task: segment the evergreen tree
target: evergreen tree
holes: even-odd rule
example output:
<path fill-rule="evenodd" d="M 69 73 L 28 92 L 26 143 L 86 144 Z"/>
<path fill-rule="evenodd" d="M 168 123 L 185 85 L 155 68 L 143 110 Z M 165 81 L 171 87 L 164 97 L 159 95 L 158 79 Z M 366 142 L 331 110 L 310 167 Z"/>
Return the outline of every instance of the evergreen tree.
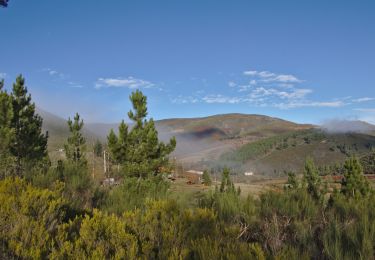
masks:
<path fill-rule="evenodd" d="M 127 157 L 128 143 L 128 127 L 125 123 L 123 119 L 119 126 L 119 137 L 118 135 L 117 137 L 112 128 L 111 130 L 108 136 L 107 135 L 108 148 L 110 152 L 111 160 L 115 163 L 119 165 L 119 164 L 124 163 Z"/>
<path fill-rule="evenodd" d="M 360 164 L 362 165 L 364 174 L 371 174 L 375 172 L 375 151 L 373 148 L 370 152 L 364 156 L 360 158 Z"/>
<path fill-rule="evenodd" d="M 112 129 L 107 138 L 109 149 L 113 158 L 117 163 L 122 164 L 125 174 L 129 176 L 140 177 L 144 178 L 151 174 L 156 174 L 161 172 L 169 163 L 168 156 L 175 148 L 176 144 L 175 138 L 172 138 L 168 144 L 164 144 L 163 142 L 159 142 L 158 135 L 153 119 L 147 120 L 147 99 L 140 90 L 131 93 L 130 100 L 132 102 L 133 110 L 129 111 L 128 116 L 134 123 L 134 125 L 130 132 L 123 120 L 119 127 L 119 134 L 117 137 Z"/>
<path fill-rule="evenodd" d="M 228 168 L 224 168 L 222 174 L 220 189 L 220 192 L 235 192 L 235 188 L 233 183 L 230 178 L 230 172 Z"/>
<path fill-rule="evenodd" d="M 13 117 L 11 122 L 11 126 L 15 132 L 15 136 L 10 148 L 11 153 L 16 157 L 16 171 L 17 175 L 22 175 L 22 166 L 26 163 L 28 164 L 37 162 L 43 159 L 47 156 L 47 146 L 48 132 L 45 134 L 42 133 L 42 118 L 35 113 L 35 104 L 31 102 L 31 95 L 28 93 L 24 78 L 20 74 L 17 78 L 12 90 L 11 97 L 12 101 Z"/>
<path fill-rule="evenodd" d="M 11 142 L 12 132 L 11 125 L 11 121 L 13 116 L 12 105 L 11 99 L 7 92 L 3 90 L 4 83 L 3 79 L 1 82 L 0 80 L 0 154 L 2 155 L 9 150 L 9 146 Z"/>
<path fill-rule="evenodd" d="M 101 157 L 102 156 L 103 148 L 103 147 L 100 141 L 98 140 L 97 139 L 94 145 L 94 153 L 97 157 Z"/>
<path fill-rule="evenodd" d="M 206 186 L 210 186 L 212 183 L 210 175 L 208 171 L 206 170 L 204 170 L 202 177 L 204 185 Z"/>
<path fill-rule="evenodd" d="M 295 189 L 299 188 L 299 182 L 297 178 L 296 173 L 295 173 L 291 171 L 289 172 L 287 172 L 288 179 L 287 184 L 287 188 L 291 189 Z"/>
<path fill-rule="evenodd" d="M 11 167 L 12 162 L 12 158 L 10 154 L 10 145 L 14 136 L 14 129 L 11 128 L 11 122 L 13 115 L 12 104 L 10 96 L 3 89 L 4 84 L 4 80 L 1 80 L 0 83 L 0 179 L 10 174 Z"/>
<path fill-rule="evenodd" d="M 308 158 L 305 163 L 304 176 L 304 181 L 307 186 L 307 190 L 315 199 L 319 199 L 321 195 L 321 189 L 320 191 L 321 185 L 321 179 L 312 159 Z"/>
<path fill-rule="evenodd" d="M 86 141 L 81 132 L 82 129 L 84 124 L 82 119 L 80 119 L 80 116 L 77 112 L 76 114 L 73 121 L 69 118 L 67 122 L 69 128 L 70 134 L 65 145 L 65 150 L 66 156 L 68 160 L 76 163 L 81 162 L 85 163 L 86 162 L 84 153 L 86 148 L 85 143 L 86 145 Z"/>
<path fill-rule="evenodd" d="M 361 196 L 367 196 L 370 192 L 370 187 L 369 183 L 365 177 L 363 173 L 363 169 L 357 158 L 353 157 L 345 161 L 344 168 L 344 178 L 342 181 L 342 190 L 341 188 L 342 193 L 349 197 L 357 198 Z"/>

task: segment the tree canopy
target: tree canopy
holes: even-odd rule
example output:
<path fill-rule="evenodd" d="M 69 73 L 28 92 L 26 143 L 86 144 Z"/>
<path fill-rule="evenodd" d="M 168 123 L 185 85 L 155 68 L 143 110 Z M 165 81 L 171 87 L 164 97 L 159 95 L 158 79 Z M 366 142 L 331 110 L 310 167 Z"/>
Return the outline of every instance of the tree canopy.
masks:
<path fill-rule="evenodd" d="M 20 74 L 16 79 L 10 94 L 3 90 L 4 84 L 3 79 L 0 83 L 0 108 L 1 112 L 0 117 L 0 134 L 1 138 L 0 143 L 0 150 L 7 150 L 6 154 L 4 151 L 3 155 L 7 154 L 13 157 L 15 160 L 12 167 L 15 173 L 20 176 L 23 175 L 25 168 L 29 167 L 48 157 L 47 148 L 48 133 L 42 133 L 42 118 L 35 112 L 35 105 L 32 101 L 31 97 L 25 85 L 25 80 Z"/>
<path fill-rule="evenodd" d="M 86 145 L 85 147 L 86 141 L 82 133 L 82 129 L 84 125 L 83 121 L 78 113 L 77 112 L 72 121 L 69 117 L 67 123 L 69 128 L 70 134 L 64 147 L 65 149 L 65 153 L 68 160 L 78 163 L 79 162 L 84 162 L 85 160 L 85 153 Z"/>
<path fill-rule="evenodd" d="M 109 151 L 114 162 L 122 165 L 123 172 L 128 176 L 140 177 L 144 178 L 150 175 L 154 175 L 161 172 L 169 163 L 168 156 L 176 148 L 176 142 L 175 137 L 171 139 L 167 145 L 159 141 L 157 131 L 153 119 L 147 119 L 147 99 L 141 91 L 137 90 L 130 95 L 130 100 L 134 109 L 128 112 L 129 117 L 133 123 L 130 131 L 124 121 L 122 121 L 119 127 L 118 136 L 112 129 L 107 138 Z"/>

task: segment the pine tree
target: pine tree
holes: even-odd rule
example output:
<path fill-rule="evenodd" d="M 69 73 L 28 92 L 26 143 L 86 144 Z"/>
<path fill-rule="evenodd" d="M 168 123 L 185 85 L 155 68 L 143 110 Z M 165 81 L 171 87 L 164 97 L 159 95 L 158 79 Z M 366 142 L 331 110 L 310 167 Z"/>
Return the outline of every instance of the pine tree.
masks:
<path fill-rule="evenodd" d="M 295 189 L 299 188 L 299 182 L 297 178 L 296 173 L 295 173 L 291 171 L 289 172 L 287 172 L 288 178 L 287 184 L 287 188 L 291 189 Z"/>
<path fill-rule="evenodd" d="M 16 157 L 16 174 L 21 176 L 23 164 L 26 163 L 29 165 L 44 159 L 47 155 L 47 148 L 48 132 L 45 134 L 42 133 L 42 118 L 35 113 L 35 104 L 31 102 L 31 95 L 28 93 L 24 78 L 20 74 L 17 78 L 12 90 L 11 97 L 12 101 L 13 117 L 11 122 L 11 126 L 15 132 L 15 136 L 10 148 L 11 153 Z"/>
<path fill-rule="evenodd" d="M 222 174 L 220 189 L 220 192 L 231 192 L 235 193 L 236 191 L 233 183 L 230 178 L 230 172 L 228 168 L 224 168 Z"/>
<path fill-rule="evenodd" d="M 102 143 L 98 140 L 97 139 L 94 145 L 94 153 L 97 157 L 101 157 L 102 156 L 103 148 Z"/>
<path fill-rule="evenodd" d="M 12 104 L 11 99 L 7 92 L 3 90 L 4 83 L 3 79 L 1 82 L 0 80 L 0 155 L 4 154 L 6 151 L 8 154 L 9 146 L 10 142 L 11 144 L 12 131 L 11 126 L 11 122 L 13 115 Z"/>
<path fill-rule="evenodd" d="M 10 154 L 10 145 L 14 137 L 14 129 L 11 128 L 11 121 L 13 116 L 13 112 L 11 99 L 7 92 L 3 90 L 4 84 L 4 80 L 1 80 L 0 83 L 0 178 L 7 177 L 5 176 L 10 175 L 12 160 L 13 159 Z"/>
<path fill-rule="evenodd" d="M 109 134 L 107 137 L 107 141 L 108 149 L 109 149 L 112 160 L 116 163 L 119 163 L 120 161 L 119 157 L 120 158 L 118 150 L 118 138 L 115 133 L 113 129 L 111 129 Z"/>
<path fill-rule="evenodd" d="M 321 193 L 321 179 L 312 159 L 308 158 L 305 163 L 304 176 L 304 182 L 306 183 L 307 187 L 307 191 L 316 199 L 320 199 Z"/>
<path fill-rule="evenodd" d="M 207 170 L 204 170 L 202 177 L 204 185 L 206 186 L 210 186 L 212 183 L 210 175 Z"/>
<path fill-rule="evenodd" d="M 370 190 L 370 185 L 368 181 L 365 177 L 363 173 L 363 169 L 357 158 L 353 157 L 345 162 L 344 167 L 344 177 L 342 181 L 342 187 L 341 192 L 349 197 L 357 198 L 361 196 L 365 196 L 369 194 L 371 189 Z"/>
<path fill-rule="evenodd" d="M 158 135 L 153 119 L 147 120 L 147 99 L 140 90 L 131 93 L 130 100 L 132 102 L 133 110 L 129 111 L 128 116 L 133 121 L 134 125 L 130 132 L 123 120 L 119 127 L 119 134 L 117 137 L 112 129 L 107 138 L 109 149 L 114 160 L 118 163 L 122 165 L 126 175 L 145 178 L 150 174 L 156 174 L 163 170 L 169 163 L 168 156 L 175 148 L 176 144 L 175 138 L 172 138 L 168 144 L 164 144 L 163 142 L 159 142 Z"/>
<path fill-rule="evenodd" d="M 83 121 L 78 113 L 77 112 L 74 118 L 73 121 L 69 118 L 67 122 L 69 128 L 70 134 L 64 147 L 65 149 L 65 153 L 68 160 L 77 163 L 84 163 L 86 162 L 85 157 L 86 141 L 81 132 L 82 129 L 84 125 Z"/>

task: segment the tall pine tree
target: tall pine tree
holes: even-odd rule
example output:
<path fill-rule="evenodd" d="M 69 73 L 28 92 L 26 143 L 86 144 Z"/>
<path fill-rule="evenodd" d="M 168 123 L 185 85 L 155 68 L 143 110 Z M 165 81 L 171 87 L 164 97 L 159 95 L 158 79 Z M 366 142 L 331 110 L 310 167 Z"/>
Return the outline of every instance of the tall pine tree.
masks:
<path fill-rule="evenodd" d="M 25 85 L 25 80 L 20 74 L 14 83 L 11 95 L 13 115 L 11 122 L 11 126 L 14 130 L 14 138 L 10 146 L 10 150 L 16 159 L 16 175 L 22 175 L 23 171 L 26 166 L 30 167 L 47 156 L 47 147 L 48 133 L 42 133 L 42 119 L 35 111 L 35 104 L 31 102 L 31 95 L 29 94 Z"/>
<path fill-rule="evenodd" d="M 0 83 L 0 178 L 6 177 L 11 174 L 13 159 L 14 159 L 10 154 L 10 145 L 14 137 L 14 129 L 11 128 L 11 122 L 13 115 L 12 103 L 11 98 L 5 90 L 3 90 L 4 84 L 4 80 L 1 80 Z"/>
<path fill-rule="evenodd" d="M 84 137 L 81 132 L 84 125 L 83 121 L 78 113 L 75 114 L 73 121 L 69 118 L 67 122 L 69 128 L 70 134 L 70 135 L 67 140 L 67 143 L 64 145 L 65 151 L 66 156 L 69 161 L 76 163 L 85 163 L 86 161 L 85 157 L 86 141 Z"/>
<path fill-rule="evenodd" d="M 8 153 L 10 143 L 11 143 L 12 134 L 11 121 L 13 116 L 13 112 L 11 99 L 7 92 L 3 90 L 4 84 L 4 80 L 1 80 L 0 83 L 0 155 L 2 155 L 6 153 Z"/>
<path fill-rule="evenodd" d="M 119 127 L 119 134 L 117 137 L 112 129 L 108 136 L 108 146 L 115 161 L 123 166 L 123 169 L 126 175 L 131 176 L 144 178 L 151 174 L 155 174 L 159 173 L 168 165 L 169 161 L 168 156 L 175 149 L 176 141 L 173 137 L 167 145 L 159 141 L 157 131 L 153 119 L 147 120 L 147 98 L 141 91 L 137 90 L 131 94 L 130 101 L 132 102 L 133 110 L 129 111 L 128 116 L 133 122 L 133 127 L 129 133 L 126 123 L 123 120 Z"/>

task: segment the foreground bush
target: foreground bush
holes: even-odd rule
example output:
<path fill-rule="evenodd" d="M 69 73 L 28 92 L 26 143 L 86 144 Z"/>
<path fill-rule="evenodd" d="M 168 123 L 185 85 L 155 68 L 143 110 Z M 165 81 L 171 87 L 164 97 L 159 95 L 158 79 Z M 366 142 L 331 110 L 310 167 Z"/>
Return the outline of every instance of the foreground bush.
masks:
<path fill-rule="evenodd" d="M 8 178 L 0 182 L 0 230 L 1 250 L 4 258 L 10 258 L 17 257 L 33 259 L 38 259 L 47 257 L 50 253 L 55 243 L 55 239 L 59 225 L 63 223 L 67 206 L 59 191 L 60 187 L 56 187 L 56 192 L 45 189 L 39 189 L 32 186 L 22 179 L 16 178 Z"/>
<path fill-rule="evenodd" d="M 128 178 L 119 186 L 103 192 L 104 196 L 96 209 L 94 204 L 88 207 L 83 203 L 86 199 L 74 201 L 78 197 L 91 192 L 92 187 L 84 182 L 86 174 L 71 166 L 64 168 L 61 175 L 51 172 L 46 174 L 46 178 L 37 178 L 32 181 L 40 185 L 52 181 L 46 188 L 36 187 L 21 178 L 10 178 L 0 181 L 0 248 L 1 258 L 37 259 L 44 258 L 71 259 L 312 259 L 373 259 L 375 255 L 375 194 L 364 178 L 360 177 L 361 169 L 352 158 L 347 164 L 345 178 L 342 183 L 343 189 L 327 193 L 326 185 L 314 171 L 313 161 L 308 162 L 305 175 L 302 181 L 290 175 L 290 182 L 283 192 L 267 191 L 257 199 L 251 197 L 243 198 L 230 179 L 228 170 L 224 170 L 222 184 L 200 198 L 198 206 L 187 208 L 177 201 L 169 199 L 168 192 L 169 185 L 160 177 L 143 179 L 137 178 Z"/>

